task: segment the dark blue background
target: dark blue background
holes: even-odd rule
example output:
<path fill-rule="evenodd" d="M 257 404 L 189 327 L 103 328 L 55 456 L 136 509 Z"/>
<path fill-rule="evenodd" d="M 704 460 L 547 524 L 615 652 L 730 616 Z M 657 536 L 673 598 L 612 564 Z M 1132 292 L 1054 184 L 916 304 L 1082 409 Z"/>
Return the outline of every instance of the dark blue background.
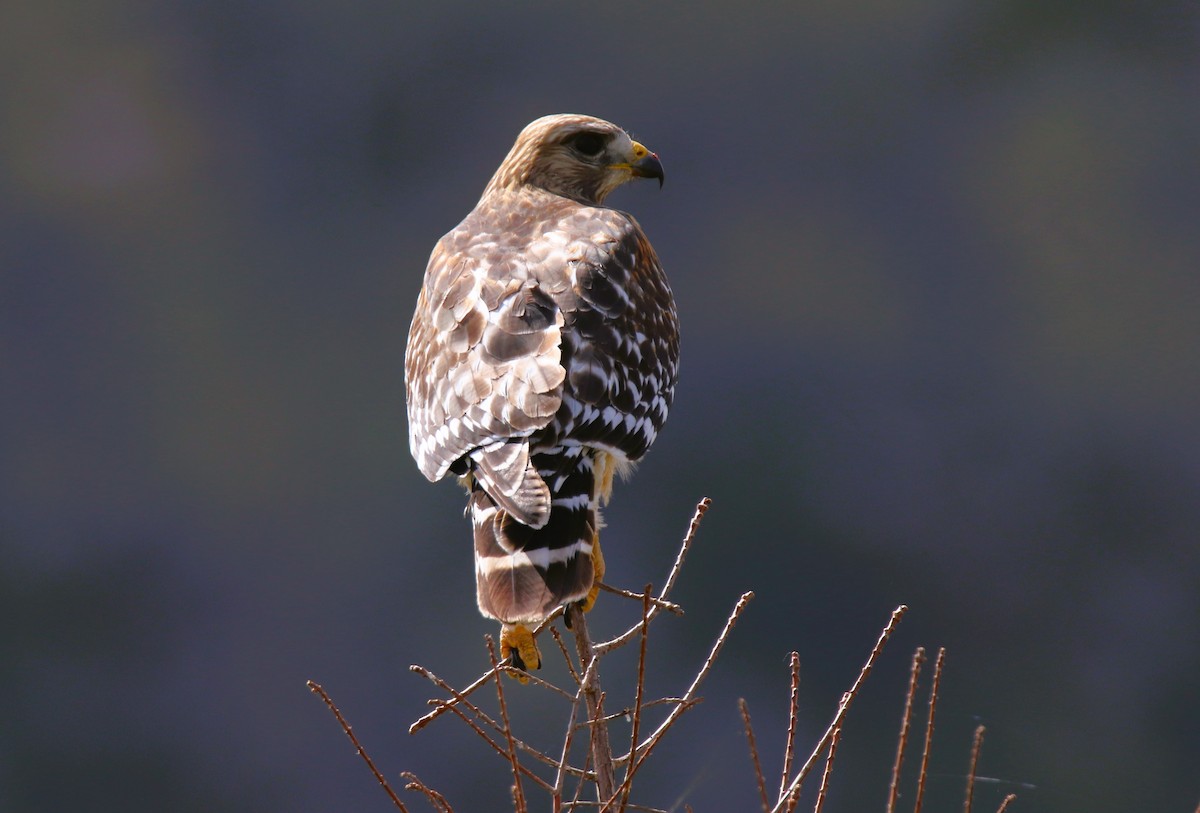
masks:
<path fill-rule="evenodd" d="M 1019 811 L 1193 811 L 1200 791 L 1200 426 L 1200 21 L 1186 2 L 670 3 L 114 2 L 21 4 L 0 24 L 0 610 L 0 810 L 314 811 L 391 809 L 304 680 L 325 684 L 391 779 L 406 768 L 445 792 L 460 813 L 507 807 L 509 774 L 464 727 L 448 721 L 409 738 L 430 689 L 406 668 L 417 661 L 461 685 L 486 665 L 461 491 L 425 482 L 408 456 L 402 382 L 403 341 L 430 247 L 468 211 L 523 124 L 548 112 L 586 112 L 619 122 L 663 157 L 667 187 L 639 183 L 612 198 L 642 221 L 672 278 L 684 327 L 683 370 L 671 422 L 632 483 L 617 489 L 604 539 L 613 583 L 661 582 L 698 497 L 715 499 L 678 593 L 690 616 L 656 626 L 650 692 L 679 693 L 740 592 L 758 592 L 695 709 L 646 772 L 641 801 L 704 811 L 750 810 L 757 803 L 734 698 L 748 697 L 771 774 L 777 773 L 787 699 L 787 652 L 802 654 L 802 745 L 814 743 L 895 604 L 913 608 L 851 717 L 827 810 L 882 810 L 911 649 L 950 648 L 927 809 L 957 809 L 973 727 L 989 726 L 980 772 L 1013 783 L 980 786 L 976 809 L 993 809 L 1014 789 Z M 515 712 L 531 737 L 557 738 L 564 712 L 517 691 Z M 637 610 L 605 597 L 589 621 L 600 635 L 628 623 Z"/>

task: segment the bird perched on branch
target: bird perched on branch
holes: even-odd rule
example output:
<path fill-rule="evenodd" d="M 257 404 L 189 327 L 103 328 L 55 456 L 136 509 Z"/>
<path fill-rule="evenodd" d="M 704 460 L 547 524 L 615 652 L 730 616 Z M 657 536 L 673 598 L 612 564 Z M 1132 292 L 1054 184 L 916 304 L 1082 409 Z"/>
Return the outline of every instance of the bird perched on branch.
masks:
<path fill-rule="evenodd" d="M 603 205 L 610 191 L 635 178 L 664 178 L 659 158 L 613 123 L 582 115 L 552 115 L 535 120 L 522 131 L 471 213 L 434 246 L 406 344 L 405 374 L 411 451 L 422 473 L 432 482 L 456 473 L 468 489 L 468 509 L 474 532 L 477 599 L 481 613 L 502 623 L 501 654 L 519 668 L 539 668 L 540 658 L 531 630 L 561 605 L 579 601 L 590 610 L 605 568 L 599 547 L 600 505 L 609 499 L 614 478 L 646 453 L 666 419 L 676 381 L 679 345 L 675 302 L 657 256 L 634 217 Z"/>

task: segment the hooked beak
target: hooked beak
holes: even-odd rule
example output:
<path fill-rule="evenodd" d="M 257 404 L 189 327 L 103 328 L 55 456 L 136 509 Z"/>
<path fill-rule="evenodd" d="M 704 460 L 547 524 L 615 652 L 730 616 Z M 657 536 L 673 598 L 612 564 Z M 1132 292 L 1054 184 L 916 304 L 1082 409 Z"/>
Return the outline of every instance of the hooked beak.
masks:
<path fill-rule="evenodd" d="M 634 160 L 628 163 L 614 164 L 613 168 L 627 169 L 634 177 L 658 179 L 661 189 L 664 181 L 664 173 L 662 165 L 657 155 L 638 142 L 634 141 L 632 147 Z"/>

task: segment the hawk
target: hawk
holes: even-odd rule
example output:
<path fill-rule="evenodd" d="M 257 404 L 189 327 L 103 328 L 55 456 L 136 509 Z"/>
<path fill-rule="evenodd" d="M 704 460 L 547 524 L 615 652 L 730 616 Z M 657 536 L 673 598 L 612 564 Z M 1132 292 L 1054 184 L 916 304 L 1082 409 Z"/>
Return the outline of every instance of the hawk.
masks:
<path fill-rule="evenodd" d="M 501 622 L 501 654 L 519 668 L 538 668 L 541 660 L 530 631 L 561 605 L 579 601 L 590 610 L 605 568 L 598 543 L 601 503 L 608 501 L 615 473 L 623 473 L 646 453 L 666 419 L 677 377 L 679 344 L 676 305 L 658 257 L 634 217 L 603 205 L 610 192 L 633 178 L 664 178 L 659 158 L 613 123 L 584 115 L 552 115 L 535 120 L 524 129 L 486 187 L 474 210 L 435 245 L 424 277 L 406 347 L 405 370 L 410 449 L 422 473 L 432 482 L 452 473 L 463 478 L 474 535 L 476 589 L 480 613 Z"/>

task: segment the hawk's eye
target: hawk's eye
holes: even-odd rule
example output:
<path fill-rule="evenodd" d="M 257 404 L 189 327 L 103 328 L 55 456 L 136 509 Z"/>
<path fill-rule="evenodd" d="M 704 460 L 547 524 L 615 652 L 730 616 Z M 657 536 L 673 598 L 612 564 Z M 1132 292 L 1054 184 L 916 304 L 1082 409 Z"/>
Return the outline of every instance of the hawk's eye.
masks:
<path fill-rule="evenodd" d="M 581 156 L 591 158 L 597 157 L 603 150 L 605 146 L 605 141 L 604 137 L 597 133 L 591 132 L 581 132 L 571 138 L 569 143 Z"/>

